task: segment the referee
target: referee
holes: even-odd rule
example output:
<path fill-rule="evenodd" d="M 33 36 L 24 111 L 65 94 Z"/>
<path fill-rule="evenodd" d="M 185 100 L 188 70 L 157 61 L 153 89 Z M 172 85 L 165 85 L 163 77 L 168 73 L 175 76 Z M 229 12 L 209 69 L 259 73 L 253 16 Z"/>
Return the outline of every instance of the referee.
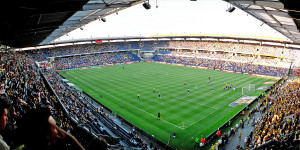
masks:
<path fill-rule="evenodd" d="M 159 111 L 158 114 L 158 118 L 160 121 L 161 116 Z"/>

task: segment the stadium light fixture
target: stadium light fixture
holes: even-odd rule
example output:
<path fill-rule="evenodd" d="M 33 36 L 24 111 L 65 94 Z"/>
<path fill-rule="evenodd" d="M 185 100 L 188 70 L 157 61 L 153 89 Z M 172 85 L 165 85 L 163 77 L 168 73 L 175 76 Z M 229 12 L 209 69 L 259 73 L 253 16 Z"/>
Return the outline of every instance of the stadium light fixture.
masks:
<path fill-rule="evenodd" d="M 148 2 L 144 2 L 143 4 L 144 8 L 148 10 L 149 9 L 151 9 L 151 4 L 150 6 L 149 0 Z"/>
<path fill-rule="evenodd" d="M 235 9 L 236 8 L 232 6 L 230 7 L 226 10 L 226 11 L 230 13 L 232 13 Z"/>
<path fill-rule="evenodd" d="M 101 21 L 106 22 L 106 19 L 105 18 L 101 18 Z"/>

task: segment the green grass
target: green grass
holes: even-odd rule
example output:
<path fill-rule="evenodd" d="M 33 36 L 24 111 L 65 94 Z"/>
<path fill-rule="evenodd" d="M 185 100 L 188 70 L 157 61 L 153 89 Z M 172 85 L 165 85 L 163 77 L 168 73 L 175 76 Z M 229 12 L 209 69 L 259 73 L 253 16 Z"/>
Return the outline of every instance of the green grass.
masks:
<path fill-rule="evenodd" d="M 180 149 L 191 149 L 195 146 L 192 137 L 205 137 L 209 135 L 245 107 L 245 105 L 239 105 L 235 107 L 227 106 L 242 96 L 241 87 L 250 83 L 257 87 L 262 86 L 264 82 L 277 80 L 241 74 L 194 68 L 180 66 L 152 63 L 141 62 L 132 64 L 102 67 L 90 69 L 81 69 L 66 71 L 66 73 L 60 72 L 64 76 L 70 76 L 67 79 L 121 116 L 145 131 L 167 144 L 170 134 L 176 131 L 177 137 L 171 141 L 171 146 Z M 223 90 L 224 83 L 232 84 L 237 86 L 237 91 Z M 161 113 L 162 119 L 158 121 L 157 116 L 158 111 Z M 209 76 L 212 81 L 212 86 L 207 83 Z M 259 95 L 262 91 L 257 91 L 252 95 Z M 158 92 L 161 93 L 162 98 L 158 99 Z M 138 94 L 140 94 L 140 100 L 136 99 Z M 152 92 L 153 88 L 156 88 L 156 93 Z M 99 93 L 104 97 L 99 99 Z M 189 85 L 183 85 L 189 81 Z M 190 93 L 186 93 L 189 87 Z M 213 85 L 214 92 L 211 91 Z M 184 121 L 184 127 L 181 126 Z"/>

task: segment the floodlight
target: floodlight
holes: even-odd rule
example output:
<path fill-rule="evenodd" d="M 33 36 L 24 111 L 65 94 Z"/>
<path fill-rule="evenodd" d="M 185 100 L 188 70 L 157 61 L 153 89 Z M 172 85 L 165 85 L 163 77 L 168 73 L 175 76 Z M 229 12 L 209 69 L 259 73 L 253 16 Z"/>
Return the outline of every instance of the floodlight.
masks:
<path fill-rule="evenodd" d="M 227 12 L 232 13 L 235 9 L 236 8 L 232 6 L 228 8 L 227 11 Z"/>
<path fill-rule="evenodd" d="M 152 6 L 148 3 L 150 2 L 144 2 L 143 5 L 145 9 L 150 9 L 151 7 Z"/>

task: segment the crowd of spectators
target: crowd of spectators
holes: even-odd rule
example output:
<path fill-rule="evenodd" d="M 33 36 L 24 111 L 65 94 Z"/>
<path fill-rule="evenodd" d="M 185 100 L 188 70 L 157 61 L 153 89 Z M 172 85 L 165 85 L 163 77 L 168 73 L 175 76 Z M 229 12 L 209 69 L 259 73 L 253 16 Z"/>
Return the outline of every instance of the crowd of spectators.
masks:
<path fill-rule="evenodd" d="M 55 58 L 53 62 L 50 64 L 52 64 L 52 68 L 56 70 L 64 70 L 68 69 L 81 68 L 93 66 L 97 66 L 109 64 L 114 64 L 128 62 L 135 61 L 139 61 L 140 59 L 137 55 L 130 52 L 121 52 L 117 53 L 106 53 L 102 54 L 86 55 L 81 56 L 65 57 L 59 57 Z"/>
<path fill-rule="evenodd" d="M 140 46 L 141 50 L 146 51 L 154 51 L 155 49 L 154 50 L 155 44 L 156 44 L 158 43 L 147 41 L 145 41 L 141 43 Z"/>
<path fill-rule="evenodd" d="M 58 74 L 47 71 L 46 70 L 45 75 L 52 87 L 55 92 L 59 97 L 63 105 L 66 109 L 71 117 L 71 118 L 75 120 L 79 126 L 84 126 L 88 128 L 90 130 L 95 129 L 93 130 L 96 134 L 109 135 L 108 133 L 103 127 L 100 123 L 99 119 L 91 112 L 96 111 L 99 113 L 104 111 L 99 109 L 91 110 L 89 108 L 89 104 L 87 98 L 83 96 L 72 88 L 68 87 L 61 82 L 59 81 L 63 78 L 58 75 Z"/>
<path fill-rule="evenodd" d="M 193 57 L 208 58 L 216 59 L 233 61 L 260 64 L 275 66 L 279 66 L 278 63 L 278 62 L 282 61 L 278 58 L 274 57 L 266 57 L 258 55 L 246 54 L 240 54 L 231 52 L 213 51 L 199 51 L 185 50 L 187 51 L 179 50 L 178 50 L 171 51 L 171 54 L 177 56 Z"/>
<path fill-rule="evenodd" d="M 281 56 L 286 57 L 291 59 L 294 58 L 294 53 L 292 49 L 285 48 L 276 46 L 263 46 L 259 44 L 240 43 L 228 42 L 208 41 L 170 41 L 169 44 L 169 48 L 176 48 L 201 49 L 214 50 L 231 51 L 240 53 L 244 53 L 261 54 L 266 55 Z"/>
<path fill-rule="evenodd" d="M 6 140 L 8 144 L 12 148 L 21 145 L 25 144 L 24 138 L 31 139 L 27 136 L 29 135 L 21 134 L 26 130 L 22 131 L 17 130 L 30 123 L 28 120 L 24 120 L 24 118 L 28 113 L 41 107 L 47 108 L 53 117 L 56 121 L 57 126 L 70 133 L 73 133 L 73 128 L 68 119 L 62 111 L 60 106 L 55 96 L 48 91 L 46 87 L 47 87 L 43 79 L 40 75 L 39 69 L 37 68 L 32 59 L 20 54 L 4 53 L 0 54 L 1 59 L 0 64 L 1 69 L 0 73 L 1 83 L 1 95 L 10 102 L 12 106 L 11 106 L 9 115 L 9 119 L 6 132 L 3 135 Z M 29 134 L 34 134 L 36 131 L 27 129 Z M 21 136 L 14 137 L 16 134 Z M 37 141 L 32 140 L 33 143 Z"/>
<path fill-rule="evenodd" d="M 89 54 L 99 53 L 110 52 L 115 52 L 119 51 L 130 50 L 139 49 L 143 51 L 154 51 L 156 46 L 157 47 L 167 47 L 167 42 L 161 41 L 157 42 L 149 41 L 144 41 L 146 42 L 140 41 L 142 42 L 110 42 L 98 44 L 89 44 L 75 45 L 71 45 L 55 47 L 33 50 L 23 51 L 19 53 L 22 53 L 28 55 L 26 56 L 36 61 L 46 61 L 48 57 L 66 56 L 70 55 Z"/>
<path fill-rule="evenodd" d="M 106 44 L 85 44 L 81 45 L 71 45 L 55 47 L 47 48 L 37 50 L 23 51 L 19 53 L 25 53 L 28 57 L 33 59 L 35 61 L 46 61 L 48 57 L 52 57 L 61 56 L 71 55 L 87 53 L 103 52 L 107 50 L 108 49 L 108 45 Z"/>
<path fill-rule="evenodd" d="M 53 61 L 52 66 L 54 68 L 56 68 L 56 70 L 62 70 L 74 68 L 80 68 L 84 67 L 93 66 L 103 65 L 99 59 L 98 59 L 97 55 L 91 55 L 87 56 L 77 56 L 71 57 L 57 58 Z"/>
<path fill-rule="evenodd" d="M 131 52 L 123 52 L 121 53 L 116 54 L 119 55 L 121 58 L 123 62 L 138 61 L 141 59 L 136 55 Z"/>
<path fill-rule="evenodd" d="M 42 49 L 26 51 L 20 53 L 25 53 L 28 57 L 33 59 L 36 61 L 44 61 L 51 57 L 63 57 L 71 55 L 88 55 L 97 53 L 114 52 L 133 50 L 138 49 L 142 51 L 154 51 L 158 48 L 169 49 L 178 49 L 175 55 L 181 55 L 197 57 L 205 57 L 221 59 L 240 61 L 245 62 L 257 62 L 260 64 L 273 65 L 278 65 L 282 62 L 289 63 L 291 59 L 296 59 L 296 51 L 291 49 L 277 46 L 263 46 L 259 44 L 240 43 L 228 42 L 206 41 L 185 41 L 182 40 L 178 41 L 141 41 L 109 42 L 98 44 L 91 44 L 73 45 L 54 47 Z"/>
<path fill-rule="evenodd" d="M 273 84 L 269 92 L 265 93 L 266 92 L 262 93 L 261 97 L 257 104 L 250 109 L 246 106 L 245 110 L 249 110 L 246 116 L 244 110 L 240 113 L 246 117 L 241 118 L 238 124 L 231 127 L 231 120 L 227 122 L 231 129 L 227 132 L 222 135 L 219 129 L 215 133 L 218 137 L 219 140 L 211 146 L 211 150 L 225 146 L 227 150 L 227 148 L 231 147 L 232 150 L 233 145 L 226 147 L 227 143 L 233 144 L 238 144 L 236 147 L 237 150 L 250 149 L 299 149 L 300 139 L 300 126 L 299 122 L 300 112 L 300 97 L 300 88 L 299 75 L 293 79 L 287 80 L 289 78 L 285 78 L 280 82 Z M 244 145 L 240 144 L 240 142 L 235 142 L 231 140 L 242 140 L 242 128 L 248 128 L 249 132 L 244 135 L 243 136 Z M 205 144 L 203 142 L 202 146 Z"/>
<path fill-rule="evenodd" d="M 300 99 L 300 83 L 292 82 L 286 86 L 280 85 L 275 85 L 274 89 L 252 110 L 249 114 L 248 118 L 252 118 L 252 115 L 256 112 L 264 113 L 266 111 L 265 115 L 263 115 L 259 118 L 253 118 L 254 120 L 252 124 L 255 128 L 250 134 L 247 138 L 246 143 L 246 147 L 250 147 L 255 148 L 272 141 L 276 141 L 275 147 L 286 148 L 291 145 L 299 144 L 300 140 L 300 130 L 299 117 L 300 109 L 299 105 Z"/>
<path fill-rule="evenodd" d="M 70 88 L 60 82 L 62 78 L 55 72 L 42 71 L 50 84 L 50 87 L 56 92 L 49 91 L 47 84 L 41 75 L 41 70 L 36 65 L 33 60 L 22 54 L 5 54 L 1 53 L 0 77 L 1 93 L 11 104 L 11 115 L 9 115 L 9 122 L 5 131 L 2 135 L 6 141 L 6 142 L 12 149 L 16 147 L 20 148 L 24 147 L 35 149 L 46 145 L 43 143 L 47 140 L 46 136 L 50 136 L 47 130 L 47 119 L 50 118 L 51 122 L 49 127 L 57 125 L 57 131 L 59 139 L 54 140 L 57 137 L 53 137 L 53 142 L 60 141 L 59 145 L 51 145 L 55 148 L 59 148 L 56 146 L 67 146 L 67 149 L 84 149 L 71 134 L 73 133 L 77 135 L 78 132 L 72 131 L 80 128 L 84 128 L 95 135 L 104 135 L 109 144 L 119 144 L 119 140 L 111 137 L 111 136 L 106 130 L 110 125 L 113 132 L 123 139 L 127 139 L 127 141 L 130 146 L 141 147 L 147 147 L 146 142 L 142 141 L 136 133 L 131 133 L 126 131 L 117 125 L 109 115 L 102 109 L 97 108 L 91 104 L 91 100 Z M 97 56 L 98 57 L 104 57 L 103 62 L 107 61 L 108 63 L 114 60 L 107 55 Z M 81 142 L 87 145 L 88 139 L 81 138 L 82 135 L 78 135 Z M 68 143 L 72 145 L 61 144 L 61 140 L 68 137 Z M 83 63 L 88 63 L 88 59 L 79 59 L 76 61 Z M 128 53 L 121 58 L 131 58 Z M 27 137 L 32 134 L 32 138 Z M 45 139 L 41 137 L 42 133 Z M 45 111 L 49 109 L 49 113 Z M 38 123 L 39 127 L 35 127 Z"/>
<path fill-rule="evenodd" d="M 114 133 L 122 138 L 123 141 L 127 142 L 130 146 L 139 147 L 147 147 L 146 142 L 139 138 L 136 133 L 128 132 L 126 131 L 116 123 L 115 123 L 113 118 L 106 113 L 103 108 L 96 108 L 92 103 L 90 99 L 79 92 L 69 87 L 61 82 L 63 78 L 55 72 L 46 71 L 46 77 L 52 86 L 52 87 L 59 97 L 61 101 L 71 117 L 80 125 L 88 128 L 92 132 L 99 135 L 106 135 L 110 136 L 110 134 L 105 130 L 104 125 Z M 110 143 L 117 144 L 113 141 L 108 142 Z"/>
<path fill-rule="evenodd" d="M 284 76 L 287 72 L 288 68 L 269 66 L 260 65 L 259 63 L 255 64 L 251 61 L 242 62 L 224 59 L 219 59 L 219 55 L 221 55 L 222 54 L 217 55 L 217 57 L 214 57 L 214 54 L 204 53 L 203 54 L 199 53 L 176 51 L 172 51 L 171 53 L 165 54 L 159 54 L 154 56 L 151 60 L 155 61 L 171 63 L 176 64 L 181 64 L 194 66 L 210 68 L 238 72 L 252 74 L 256 74 L 269 76 L 280 77 Z M 209 56 L 210 57 L 205 57 L 205 56 Z"/>

